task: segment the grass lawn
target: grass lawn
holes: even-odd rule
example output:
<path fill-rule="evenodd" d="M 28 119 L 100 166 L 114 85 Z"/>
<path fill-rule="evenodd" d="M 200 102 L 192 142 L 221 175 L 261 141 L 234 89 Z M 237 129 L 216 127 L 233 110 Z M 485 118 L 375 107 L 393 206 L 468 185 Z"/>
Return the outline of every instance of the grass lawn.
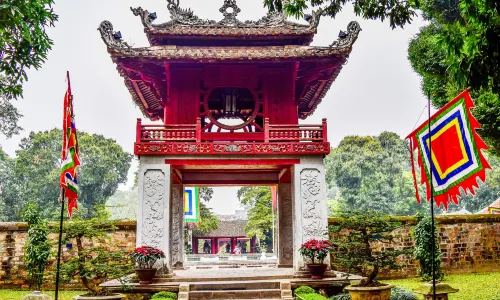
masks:
<path fill-rule="evenodd" d="M 491 273 L 467 274 L 454 275 L 446 276 L 445 282 L 454 288 L 458 288 L 460 291 L 454 294 L 450 294 L 449 300 L 500 300 L 500 272 L 493 272 Z M 419 278 L 411 278 L 413 279 L 390 280 L 385 282 L 410 290 L 416 288 L 422 284 Z M 419 299 L 423 299 L 423 297 L 419 297 Z"/>
<path fill-rule="evenodd" d="M 4 290 L 0 289 L 0 299 L 3 300 L 20 300 L 23 296 L 31 293 L 31 291 L 22 291 L 8 290 Z M 80 294 L 84 294 L 87 292 L 83 291 L 60 291 L 59 293 L 59 297 L 57 297 L 61 300 L 72 300 L 72 297 Z M 43 293 L 48 295 L 54 298 L 54 291 L 44 291 Z"/>

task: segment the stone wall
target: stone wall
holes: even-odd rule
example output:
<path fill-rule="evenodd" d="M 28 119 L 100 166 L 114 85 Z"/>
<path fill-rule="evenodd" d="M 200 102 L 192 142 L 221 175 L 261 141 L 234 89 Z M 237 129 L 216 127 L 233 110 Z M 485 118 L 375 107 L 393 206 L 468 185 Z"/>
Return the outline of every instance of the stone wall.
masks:
<path fill-rule="evenodd" d="M 465 216 L 441 216 L 437 217 L 442 258 L 442 266 L 447 274 L 494 271 L 500 271 L 500 215 L 467 215 Z M 0 223 L 0 255 L 1 259 L 0 272 L 0 288 L 27 288 L 26 275 L 26 269 L 24 265 L 24 246 L 27 236 L 27 225 L 23 223 Z M 118 223 L 118 230 L 111 234 L 111 250 L 131 250 L 135 247 L 136 237 L 136 221 Z M 394 233 L 398 237 L 394 246 L 397 249 L 411 249 L 414 245 L 411 230 L 417 220 L 412 217 L 397 217 L 403 226 Z M 416 276 L 419 264 L 409 256 L 400 258 L 405 268 L 399 271 L 386 271 L 381 273 L 382 278 L 399 278 Z M 75 250 L 63 244 L 63 259 L 75 254 Z M 66 288 L 81 288 L 76 280 L 66 285 Z M 329 219 L 330 224 L 336 223 L 339 219 Z M 56 242 L 57 234 L 52 234 L 51 239 Z M 54 269 L 55 261 L 53 257 L 50 268 Z M 335 256 L 333 253 L 331 261 L 335 262 Z"/>
<path fill-rule="evenodd" d="M 1 260 L 0 271 L 0 288 L 28 288 L 28 284 L 26 280 L 26 270 L 24 262 L 24 246 L 27 239 L 27 230 L 28 228 L 26 223 L 4 223 L 0 222 L 0 256 Z M 129 251 L 135 249 L 136 237 L 136 221 L 130 222 L 121 222 L 117 224 L 118 229 L 110 235 L 109 245 L 111 250 L 125 250 Z M 61 263 L 64 263 L 65 259 L 76 254 L 76 249 L 72 247 L 74 244 L 63 245 L 63 253 Z M 55 268 L 56 260 L 54 256 L 51 261 L 45 282 L 49 283 L 54 281 L 49 278 L 55 278 L 51 273 Z M 82 287 L 77 280 L 63 285 L 68 289 L 81 289 Z M 51 234 L 50 239 L 57 245 L 58 234 Z M 53 248 L 54 253 L 57 253 L 57 248 Z M 49 284 L 47 288 L 53 287 L 53 284 Z M 90 246 L 89 241 L 83 243 Z"/>
<path fill-rule="evenodd" d="M 448 216 L 439 216 L 435 218 L 438 223 L 439 241 L 442 254 L 441 261 L 441 265 L 446 274 L 496 271 L 500 271 L 500 215 L 452 215 Z M 395 217 L 403 226 L 394 232 L 395 239 L 394 244 L 388 247 L 400 250 L 411 249 L 414 247 L 414 241 L 412 235 L 412 228 L 416 223 L 415 217 Z M 413 277 L 417 276 L 419 266 L 418 262 L 408 255 L 400 257 L 399 262 L 405 267 L 399 271 L 391 270 L 384 270 L 379 274 L 380 278 L 398 278 Z M 328 223 L 331 225 L 337 223 L 339 219 L 330 218 Z M 385 245 L 377 244 L 376 248 L 383 251 Z M 335 256 L 333 252 L 332 259 L 335 268 Z"/>

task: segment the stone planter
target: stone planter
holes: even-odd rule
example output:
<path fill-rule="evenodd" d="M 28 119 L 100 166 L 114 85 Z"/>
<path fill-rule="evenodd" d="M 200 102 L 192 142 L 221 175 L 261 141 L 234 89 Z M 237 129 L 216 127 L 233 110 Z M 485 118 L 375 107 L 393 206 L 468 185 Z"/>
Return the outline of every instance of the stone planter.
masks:
<path fill-rule="evenodd" d="M 308 269 L 312 279 L 323 279 L 323 278 L 328 266 L 327 264 L 308 264 L 306 265 Z"/>
<path fill-rule="evenodd" d="M 391 293 L 392 285 L 384 285 L 382 286 L 374 287 L 370 287 L 348 286 L 344 288 L 349 292 L 352 300 L 389 300 Z"/>
<path fill-rule="evenodd" d="M 101 296 L 96 296 L 78 295 L 73 297 L 73 300 L 121 300 L 125 299 L 126 296 L 121 294 L 109 294 L 111 295 Z"/>
<path fill-rule="evenodd" d="M 40 291 L 34 291 L 30 294 L 26 295 L 21 298 L 21 300 L 51 300 L 53 299 L 49 296 L 45 294 L 44 294 Z"/>
<path fill-rule="evenodd" d="M 140 269 L 136 268 L 135 271 L 139 279 L 139 283 L 142 284 L 148 284 L 152 283 L 154 277 L 155 277 L 157 269 L 156 268 L 150 269 Z"/>

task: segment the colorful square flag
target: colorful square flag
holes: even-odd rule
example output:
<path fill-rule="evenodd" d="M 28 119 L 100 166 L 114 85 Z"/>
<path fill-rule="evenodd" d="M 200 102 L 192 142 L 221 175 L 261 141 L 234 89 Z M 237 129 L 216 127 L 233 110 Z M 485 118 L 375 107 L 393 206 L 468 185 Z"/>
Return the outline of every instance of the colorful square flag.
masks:
<path fill-rule="evenodd" d="M 186 223 L 195 223 L 195 224 L 200 222 L 199 207 L 199 191 L 198 187 L 184 187 L 184 217 Z"/>
<path fill-rule="evenodd" d="M 432 186 L 433 196 L 438 207 L 442 204 L 447 209 L 448 203 L 453 202 L 457 205 L 461 187 L 466 193 L 475 194 L 473 187 L 478 187 L 477 179 L 485 180 L 485 169 L 491 168 L 480 150 L 488 148 L 475 131 L 481 127 L 470 111 L 474 104 L 467 90 L 466 90 L 433 115 L 430 120 L 430 133 L 428 122 L 423 124 L 415 130 L 407 137 L 410 141 L 412 168 L 417 199 L 420 203 L 413 162 L 413 152 L 418 149 L 418 163 L 421 170 L 421 183 L 425 183 L 427 190 L 426 198 L 429 202 L 431 196 L 429 179 L 432 178 Z"/>

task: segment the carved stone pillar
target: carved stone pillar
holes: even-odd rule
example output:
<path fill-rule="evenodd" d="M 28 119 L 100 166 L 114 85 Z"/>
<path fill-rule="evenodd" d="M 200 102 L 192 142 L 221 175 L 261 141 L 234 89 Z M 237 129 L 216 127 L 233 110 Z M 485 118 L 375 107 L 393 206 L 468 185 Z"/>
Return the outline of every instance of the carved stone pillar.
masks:
<path fill-rule="evenodd" d="M 293 233 L 293 219 L 292 192 L 290 183 L 280 183 L 278 186 L 278 249 L 278 267 L 293 267 L 293 240 L 294 236 Z"/>
<path fill-rule="evenodd" d="M 184 263 L 184 231 L 183 227 L 184 223 L 184 211 L 183 204 L 184 206 L 183 195 L 183 186 L 180 184 L 172 184 L 171 203 L 171 220 L 170 251 L 171 265 L 173 269 L 183 269 Z"/>
<path fill-rule="evenodd" d="M 325 177 L 323 161 L 323 157 L 310 157 L 306 158 L 301 158 L 301 164 L 295 165 L 293 173 L 293 186 L 294 231 L 294 268 L 296 272 L 300 271 L 304 269 L 304 262 L 298 251 L 302 243 L 310 239 L 328 239 L 328 220 Z M 330 263 L 327 257 L 325 263 Z"/>
<path fill-rule="evenodd" d="M 166 268 L 170 271 L 169 258 L 170 234 L 169 236 L 170 222 L 169 218 L 170 212 L 170 190 L 171 180 L 170 165 L 149 163 L 147 160 L 141 160 L 139 168 L 139 181 L 137 226 L 136 243 L 137 247 L 145 245 L 158 248 L 164 251 L 167 258 L 164 262 L 160 262 L 158 267 L 164 270 Z"/>

